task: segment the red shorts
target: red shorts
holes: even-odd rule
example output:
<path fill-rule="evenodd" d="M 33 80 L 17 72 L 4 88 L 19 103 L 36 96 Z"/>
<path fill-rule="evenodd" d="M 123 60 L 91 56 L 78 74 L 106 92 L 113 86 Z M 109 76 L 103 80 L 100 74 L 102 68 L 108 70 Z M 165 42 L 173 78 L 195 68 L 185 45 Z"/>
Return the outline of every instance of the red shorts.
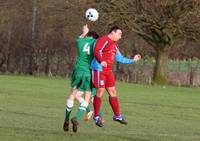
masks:
<path fill-rule="evenodd" d="M 100 71 L 102 72 L 98 71 L 95 70 L 91 72 L 93 87 L 97 88 L 101 88 L 114 87 L 115 85 L 115 80 L 114 75 L 112 71 Z"/>

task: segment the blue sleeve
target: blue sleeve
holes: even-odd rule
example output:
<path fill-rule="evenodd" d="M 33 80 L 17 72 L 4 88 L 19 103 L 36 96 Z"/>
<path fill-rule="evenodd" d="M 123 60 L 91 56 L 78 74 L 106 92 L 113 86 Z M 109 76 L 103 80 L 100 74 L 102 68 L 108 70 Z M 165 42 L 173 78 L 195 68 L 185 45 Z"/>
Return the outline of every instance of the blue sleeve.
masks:
<path fill-rule="evenodd" d="M 116 61 L 123 64 L 130 64 L 134 63 L 134 60 L 133 59 L 129 59 L 125 57 L 120 53 L 119 49 L 117 49 L 116 57 Z"/>

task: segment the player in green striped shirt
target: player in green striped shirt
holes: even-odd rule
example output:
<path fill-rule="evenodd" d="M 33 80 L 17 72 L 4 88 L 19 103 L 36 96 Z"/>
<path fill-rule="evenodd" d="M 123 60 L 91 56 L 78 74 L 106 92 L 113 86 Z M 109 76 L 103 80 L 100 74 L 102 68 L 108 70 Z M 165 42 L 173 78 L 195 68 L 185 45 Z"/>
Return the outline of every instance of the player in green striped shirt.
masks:
<path fill-rule="evenodd" d="M 78 123 L 81 118 L 86 110 L 87 106 L 88 107 L 91 96 L 91 84 L 90 69 L 90 65 L 93 58 L 93 47 L 95 43 L 98 36 L 96 32 L 92 31 L 89 32 L 89 29 L 87 25 L 83 25 L 83 32 L 76 40 L 76 45 L 78 54 L 76 64 L 75 64 L 72 76 L 71 83 L 71 88 L 70 93 L 67 99 L 66 106 L 65 119 L 63 127 L 64 131 L 68 131 L 69 129 L 69 121 L 71 112 L 74 104 L 74 100 L 76 97 L 77 92 L 83 92 L 85 97 L 83 101 L 81 102 L 77 113 L 76 116 L 71 119 L 71 121 L 73 125 L 73 131 L 77 133 L 77 129 Z"/>

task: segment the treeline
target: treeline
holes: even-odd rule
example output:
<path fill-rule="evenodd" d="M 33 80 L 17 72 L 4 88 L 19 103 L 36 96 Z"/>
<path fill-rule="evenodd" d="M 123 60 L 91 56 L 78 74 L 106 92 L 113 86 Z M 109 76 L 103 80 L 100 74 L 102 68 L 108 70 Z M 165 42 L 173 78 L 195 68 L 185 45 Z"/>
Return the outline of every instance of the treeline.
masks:
<path fill-rule="evenodd" d="M 164 5 L 158 0 L 154 2 L 159 6 L 154 8 L 160 9 L 162 11 L 150 11 L 156 9 L 149 9 L 148 5 L 152 3 L 137 0 L 134 2 L 131 0 L 121 3 L 118 1 L 110 1 L 104 0 L 100 1 L 96 0 L 34 0 L 0 0 L 0 72 L 3 73 L 29 74 L 34 75 L 39 74 L 69 76 L 73 68 L 76 57 L 75 38 L 81 33 L 82 25 L 87 23 L 92 30 L 96 30 L 101 35 L 106 34 L 110 27 L 116 24 L 120 26 L 124 29 L 123 34 L 123 38 L 120 42 L 120 49 L 125 56 L 130 57 L 139 52 L 144 58 L 149 57 L 154 57 L 158 56 L 157 51 L 155 46 L 147 40 L 146 34 L 149 34 L 149 40 L 154 40 L 159 43 L 166 41 L 159 37 L 165 36 L 163 32 L 167 32 L 167 28 L 161 32 L 154 28 L 158 26 L 159 24 L 159 19 L 157 19 L 158 25 L 148 22 L 144 23 L 145 20 L 153 19 L 155 18 L 150 16 L 157 12 L 163 13 L 163 20 L 166 15 L 164 12 L 168 12 L 169 18 L 174 11 L 164 11 Z M 200 58 L 200 50 L 198 38 L 197 39 L 191 38 L 198 35 L 198 28 L 196 28 L 196 19 L 191 14 L 190 18 L 186 17 L 181 20 L 180 28 L 183 28 L 182 24 L 186 22 L 187 26 L 191 22 L 194 26 L 196 30 L 194 30 L 188 26 L 184 28 L 186 30 L 180 31 L 185 33 L 182 38 L 178 38 L 175 42 L 171 43 L 167 52 L 169 58 L 174 59 L 179 59 Z M 100 17 L 98 21 L 93 23 L 85 20 L 84 11 L 90 7 L 96 7 L 100 13 Z M 132 16 L 139 17 L 139 14 L 145 14 L 143 15 L 149 18 L 143 18 L 143 22 L 138 20 L 136 23 L 126 22 L 131 20 L 126 20 Z M 143 5 L 144 13 L 140 13 L 133 8 L 137 8 L 138 4 Z M 187 5 L 192 6 L 188 2 L 179 4 L 187 10 Z M 120 9 L 120 5 L 126 7 L 125 9 Z M 166 26 L 171 24 L 167 23 L 160 23 Z M 195 10 L 196 15 L 200 14 L 198 10 Z M 171 8 L 170 4 L 165 6 Z M 129 11 L 131 15 L 125 14 Z M 135 23 L 141 26 L 136 27 Z M 149 30 L 152 25 L 152 32 Z M 124 4 L 130 4 L 129 7 Z M 189 9 L 190 12 L 195 12 Z M 167 19 L 172 21 L 172 18 Z M 174 38 L 169 40 L 176 40 Z M 173 10 L 180 10 L 178 9 L 172 9 Z M 194 10 L 197 7 L 193 7 Z M 158 37 L 154 37 L 155 34 Z"/>

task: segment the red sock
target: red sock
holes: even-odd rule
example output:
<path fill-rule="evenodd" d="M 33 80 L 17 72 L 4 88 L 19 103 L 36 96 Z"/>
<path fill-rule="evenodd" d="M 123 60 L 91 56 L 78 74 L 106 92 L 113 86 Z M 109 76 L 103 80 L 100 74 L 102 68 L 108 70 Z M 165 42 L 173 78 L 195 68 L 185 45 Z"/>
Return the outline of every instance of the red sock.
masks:
<path fill-rule="evenodd" d="M 117 97 L 113 97 L 109 96 L 109 101 L 115 116 L 120 116 L 120 112 L 118 98 Z"/>
<path fill-rule="evenodd" d="M 94 109 L 94 114 L 95 118 L 97 116 L 99 116 L 100 108 L 101 107 L 102 99 L 100 97 L 96 96 L 95 95 L 93 103 Z"/>

